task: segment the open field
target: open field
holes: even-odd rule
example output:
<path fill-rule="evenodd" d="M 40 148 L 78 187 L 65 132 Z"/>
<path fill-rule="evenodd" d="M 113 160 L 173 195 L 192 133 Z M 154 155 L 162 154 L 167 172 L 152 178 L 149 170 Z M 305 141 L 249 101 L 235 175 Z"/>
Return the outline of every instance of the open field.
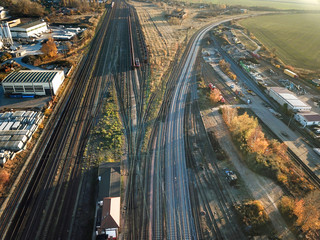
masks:
<path fill-rule="evenodd" d="M 320 18 L 320 14 L 289 14 L 287 15 L 277 15 L 261 16 L 240 21 L 240 24 L 256 36 L 258 40 L 270 50 L 275 49 L 275 53 L 285 64 L 293 66 L 296 68 L 303 68 L 311 70 L 319 70 L 320 62 L 320 24 L 319 26 Z"/>
<path fill-rule="evenodd" d="M 201 0 L 203 1 L 195 0 L 181 0 L 184 1 L 198 3 L 207 3 L 220 4 L 235 5 L 239 5 L 251 7 L 267 7 L 285 10 L 288 9 L 310 10 L 320 10 L 320 1 L 318 0 L 264 0 Z"/>

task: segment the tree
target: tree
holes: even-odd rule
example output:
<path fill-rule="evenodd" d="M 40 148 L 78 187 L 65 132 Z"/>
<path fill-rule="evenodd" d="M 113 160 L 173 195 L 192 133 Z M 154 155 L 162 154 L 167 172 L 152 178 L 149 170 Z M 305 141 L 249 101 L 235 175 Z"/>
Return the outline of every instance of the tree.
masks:
<path fill-rule="evenodd" d="M 219 89 L 216 88 L 214 89 L 210 92 L 210 100 L 215 103 L 219 102 L 221 99 L 221 93 Z"/>
<path fill-rule="evenodd" d="M 234 108 L 232 108 L 228 106 L 222 108 L 222 116 L 225 122 L 228 126 L 230 129 L 231 124 L 233 120 L 233 119 L 237 118 L 238 114 L 237 115 L 237 110 Z"/>
<path fill-rule="evenodd" d="M 9 181 L 10 174 L 5 170 L 0 170 L 0 192 L 3 188 Z"/>
<path fill-rule="evenodd" d="M 306 232 L 309 231 L 319 231 L 320 229 L 320 204 L 319 206 L 320 198 L 320 191 L 318 190 L 313 192 L 308 195 L 303 199 L 297 200 L 295 202 L 295 206 L 293 211 L 297 218 L 297 222 L 296 220 L 297 225 L 301 226 L 302 230 Z"/>
<path fill-rule="evenodd" d="M 250 130 L 249 130 L 246 137 L 249 148 L 252 152 L 256 152 L 260 154 L 263 154 L 266 150 L 269 144 L 267 139 L 265 138 L 264 134 L 259 126 Z"/>
<path fill-rule="evenodd" d="M 281 197 L 280 204 L 279 208 L 282 214 L 290 219 L 292 219 L 294 218 L 294 214 L 293 212 L 295 205 L 295 203 L 293 199 L 287 196 Z"/>
<path fill-rule="evenodd" d="M 42 45 L 41 50 L 43 53 L 45 55 L 51 58 L 55 57 L 57 54 L 57 49 L 56 44 L 55 44 L 53 39 L 51 38 L 49 38 L 47 42 Z"/>
<path fill-rule="evenodd" d="M 12 3 L 9 7 L 9 9 L 13 14 L 18 16 L 35 17 L 39 17 L 43 16 L 45 12 L 44 7 L 40 4 L 36 2 L 33 2 L 29 0 L 21 0 L 17 1 L 12 2 Z"/>

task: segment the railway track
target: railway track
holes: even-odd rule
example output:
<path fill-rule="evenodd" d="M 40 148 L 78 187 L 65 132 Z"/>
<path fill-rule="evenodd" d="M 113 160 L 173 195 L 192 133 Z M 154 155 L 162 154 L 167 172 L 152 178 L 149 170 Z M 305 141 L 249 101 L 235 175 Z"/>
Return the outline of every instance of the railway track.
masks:
<path fill-rule="evenodd" d="M 235 100 L 235 97 L 237 97 L 229 88 L 223 80 L 214 72 L 213 68 L 203 61 L 201 61 L 202 74 L 207 87 L 209 83 L 213 83 L 220 91 L 226 102 L 226 104 L 235 104 L 239 103 Z"/>
<path fill-rule="evenodd" d="M 8 225 L 3 222 L 1 236 L 6 239 L 29 239 L 36 236 L 40 238 L 51 239 L 65 238 L 67 229 L 71 226 L 66 223 L 62 225 L 60 220 L 69 221 L 67 215 L 72 216 L 70 210 L 76 203 L 74 196 L 77 196 L 78 187 L 81 170 L 81 153 L 83 149 L 88 132 L 91 126 L 92 112 L 96 99 L 96 90 L 99 85 L 99 81 L 87 81 L 91 77 L 91 72 L 95 65 L 97 57 L 103 41 L 98 44 L 92 44 L 91 50 L 88 55 L 80 64 L 79 70 L 75 77 L 77 84 L 74 84 L 70 95 L 61 109 L 56 126 L 52 125 L 49 131 L 51 138 L 44 142 L 40 146 L 40 151 L 37 155 L 40 160 L 34 166 L 36 170 L 25 196 L 20 200 L 21 204 L 19 208 L 18 213 L 12 220 L 10 230 Z M 94 43 L 105 36 L 108 24 L 110 20 L 110 12 L 108 11 L 109 15 L 107 14 L 99 31 L 93 42 Z M 21 189 L 25 188 L 27 182 L 22 182 Z M 39 223 L 39 219 L 45 215 L 46 219 Z M 83 91 L 86 92 L 85 98 L 81 98 Z M 73 125 L 73 121 L 80 124 Z M 18 201 L 13 198 L 12 203 Z M 24 179 L 30 179 L 30 175 Z M 59 177 L 55 177 L 57 172 Z M 64 205 L 63 200 L 67 201 Z M 46 204 L 52 204 L 50 207 Z"/>
<path fill-rule="evenodd" d="M 200 214 L 200 212 L 196 213 L 206 219 L 207 225 L 210 229 L 211 233 L 215 235 L 209 237 L 217 239 L 246 239 L 242 231 L 237 222 L 233 206 L 238 202 L 232 196 L 227 189 L 226 182 L 222 182 L 219 177 L 221 171 L 215 163 L 215 156 L 212 150 L 208 150 L 211 146 L 204 127 L 200 117 L 200 112 L 198 106 L 197 101 L 192 102 L 194 103 L 187 104 L 188 111 L 186 111 L 185 118 L 185 140 L 188 165 L 192 169 L 188 170 L 193 172 L 193 187 L 199 195 L 200 205 L 203 210 Z M 211 199 L 213 195 L 217 199 Z M 189 135 L 191 131 L 193 135 Z"/>

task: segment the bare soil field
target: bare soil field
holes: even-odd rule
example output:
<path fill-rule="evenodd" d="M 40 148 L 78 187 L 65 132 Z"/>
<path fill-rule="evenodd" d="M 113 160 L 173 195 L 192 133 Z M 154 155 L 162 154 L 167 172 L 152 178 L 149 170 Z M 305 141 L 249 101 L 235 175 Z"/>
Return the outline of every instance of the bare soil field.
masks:
<path fill-rule="evenodd" d="M 136 8 L 143 31 L 145 35 L 146 41 L 150 54 L 150 64 L 152 76 L 151 87 L 151 91 L 155 91 L 160 86 L 162 77 L 164 73 L 168 68 L 176 53 L 176 52 L 180 46 L 182 51 L 184 49 L 186 37 L 189 39 L 198 29 L 212 21 L 215 18 L 196 18 L 201 9 L 191 9 L 186 8 L 184 9 L 187 13 L 186 18 L 174 22 L 179 24 L 170 24 L 165 16 L 166 13 L 176 9 L 165 4 L 157 5 L 149 3 L 130 1 L 129 3 Z"/>

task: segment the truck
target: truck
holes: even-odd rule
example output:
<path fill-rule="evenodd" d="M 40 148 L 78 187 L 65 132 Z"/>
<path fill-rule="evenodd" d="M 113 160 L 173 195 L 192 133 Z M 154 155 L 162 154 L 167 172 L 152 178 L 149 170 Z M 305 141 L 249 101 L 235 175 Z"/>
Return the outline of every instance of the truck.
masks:
<path fill-rule="evenodd" d="M 298 75 L 292 71 L 288 69 L 284 69 L 284 73 L 289 76 L 293 78 L 298 78 Z"/>
<path fill-rule="evenodd" d="M 137 69 L 138 68 L 140 67 L 140 63 L 139 58 L 135 58 L 135 62 L 134 65 Z"/>
<path fill-rule="evenodd" d="M 256 95 L 251 89 L 248 89 L 247 92 L 253 96 L 257 96 Z"/>
<path fill-rule="evenodd" d="M 233 171 L 227 170 L 225 170 L 226 178 L 226 179 L 230 185 L 234 185 L 236 184 L 238 179 L 237 180 L 237 176 Z"/>

